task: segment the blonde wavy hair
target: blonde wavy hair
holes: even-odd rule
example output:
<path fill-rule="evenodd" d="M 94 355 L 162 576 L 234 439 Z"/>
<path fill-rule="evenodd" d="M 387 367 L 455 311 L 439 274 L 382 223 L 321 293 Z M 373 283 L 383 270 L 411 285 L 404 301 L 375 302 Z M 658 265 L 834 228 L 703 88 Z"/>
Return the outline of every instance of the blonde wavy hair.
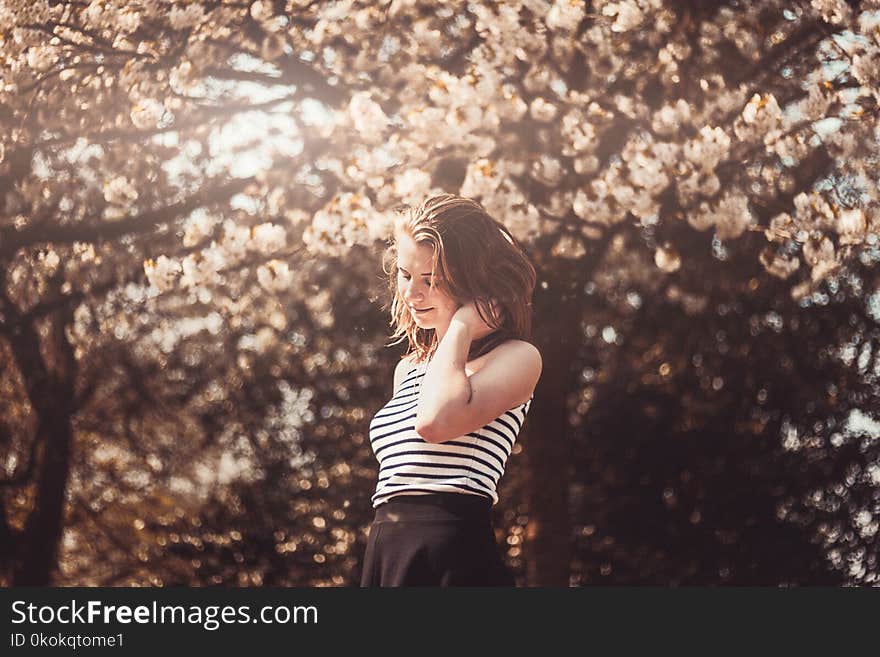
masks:
<path fill-rule="evenodd" d="M 408 339 L 409 348 L 404 357 L 415 352 L 415 362 L 420 363 L 430 358 L 439 343 L 435 330 L 418 327 L 397 289 L 397 243 L 401 235 L 407 235 L 418 244 L 432 246 L 432 278 L 440 289 L 462 305 L 473 299 L 480 315 L 495 331 L 471 343 L 468 361 L 481 356 L 508 339 L 531 340 L 532 320 L 532 297 L 536 282 L 536 272 L 520 245 L 503 224 L 491 217 L 479 203 L 471 199 L 451 194 L 443 194 L 428 199 L 415 209 L 408 206 L 398 207 L 394 227 L 394 237 L 382 258 L 382 268 L 387 277 L 390 303 L 384 303 L 382 309 L 386 311 L 390 309 L 392 334 L 388 347 Z M 493 299 L 498 301 L 498 314 L 494 312 L 491 303 Z"/>

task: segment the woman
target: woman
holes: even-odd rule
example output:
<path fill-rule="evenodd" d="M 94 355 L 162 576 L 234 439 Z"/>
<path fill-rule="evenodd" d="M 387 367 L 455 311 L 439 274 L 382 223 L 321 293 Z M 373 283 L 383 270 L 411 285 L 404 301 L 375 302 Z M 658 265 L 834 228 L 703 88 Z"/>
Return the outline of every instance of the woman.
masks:
<path fill-rule="evenodd" d="M 447 193 L 430 199 L 398 219 L 383 269 L 390 278 L 393 338 L 408 339 L 410 351 L 396 366 L 392 399 L 370 421 L 370 443 L 379 462 L 378 482 L 372 501 L 375 513 L 365 554 L 361 586 L 515 586 L 515 579 L 500 557 L 491 524 L 491 510 L 498 500 L 497 485 L 529 408 L 542 366 L 540 352 L 525 339 L 531 332 L 531 298 L 537 274 L 509 232 L 474 201 Z"/>

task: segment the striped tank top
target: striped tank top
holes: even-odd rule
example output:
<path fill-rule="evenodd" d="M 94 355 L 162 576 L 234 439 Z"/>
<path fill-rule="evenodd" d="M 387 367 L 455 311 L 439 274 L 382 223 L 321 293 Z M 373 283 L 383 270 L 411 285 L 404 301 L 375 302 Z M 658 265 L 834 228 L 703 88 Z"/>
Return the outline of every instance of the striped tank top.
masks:
<path fill-rule="evenodd" d="M 428 365 L 424 363 L 411 368 L 396 393 L 376 414 L 371 421 L 369 431 L 371 446 L 379 464 L 378 482 L 372 501 L 373 508 L 400 494 L 428 494 L 436 492 L 452 492 L 482 496 L 491 499 L 494 506 L 498 501 L 497 486 L 534 397 L 507 411 L 478 430 L 445 442 L 433 444 L 424 440 L 414 429 L 420 385 Z"/>

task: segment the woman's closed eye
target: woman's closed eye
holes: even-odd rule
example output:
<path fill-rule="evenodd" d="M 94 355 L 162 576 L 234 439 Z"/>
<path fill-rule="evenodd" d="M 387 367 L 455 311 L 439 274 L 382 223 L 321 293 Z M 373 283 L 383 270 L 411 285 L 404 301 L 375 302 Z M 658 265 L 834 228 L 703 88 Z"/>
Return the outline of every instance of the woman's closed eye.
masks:
<path fill-rule="evenodd" d="M 428 278 L 424 278 L 423 281 L 429 286 L 433 287 L 431 280 Z M 401 274 L 401 277 L 405 280 L 410 280 L 410 276 L 405 274 Z"/>

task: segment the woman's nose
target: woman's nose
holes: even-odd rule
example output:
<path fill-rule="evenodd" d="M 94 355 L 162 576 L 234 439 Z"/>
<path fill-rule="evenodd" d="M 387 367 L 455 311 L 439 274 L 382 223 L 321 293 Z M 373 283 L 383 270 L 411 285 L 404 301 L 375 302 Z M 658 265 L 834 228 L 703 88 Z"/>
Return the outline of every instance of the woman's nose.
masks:
<path fill-rule="evenodd" d="M 417 283 L 410 283 L 405 290 L 404 297 L 418 299 L 423 297 L 424 295 L 423 291 Z"/>

